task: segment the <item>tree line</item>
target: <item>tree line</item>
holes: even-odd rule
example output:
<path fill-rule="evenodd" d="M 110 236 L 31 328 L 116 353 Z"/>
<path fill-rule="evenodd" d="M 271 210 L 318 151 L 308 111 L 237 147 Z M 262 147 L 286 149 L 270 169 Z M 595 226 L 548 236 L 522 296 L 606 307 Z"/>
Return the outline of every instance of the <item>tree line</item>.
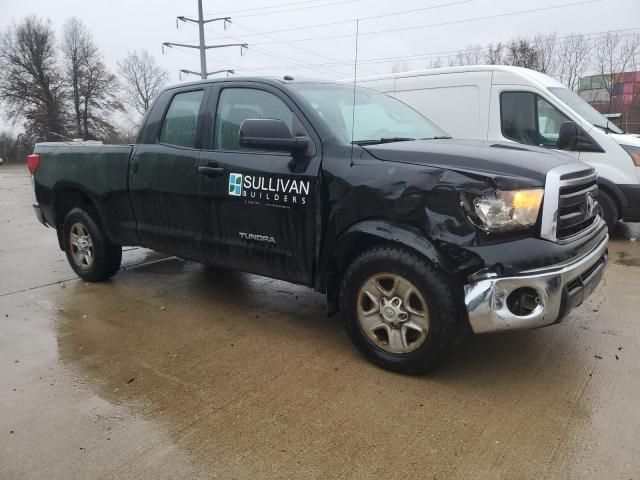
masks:
<path fill-rule="evenodd" d="M 117 111 L 130 118 L 130 113 L 144 114 L 150 103 L 168 81 L 168 72 L 157 65 L 155 59 L 146 50 L 130 51 L 117 64 L 117 73 L 110 72 L 104 62 L 104 58 L 87 27 L 78 18 L 71 18 L 64 23 L 61 39 L 57 39 L 51 22 L 30 15 L 0 34 L 0 101 L 10 122 L 23 121 L 24 133 L 17 139 L 7 132 L 0 133 L 0 156 L 8 160 L 15 154 L 19 144 L 30 145 L 37 141 L 76 138 L 86 140 L 99 139 L 115 142 L 131 139 L 133 129 L 114 125 L 113 116 Z"/>
<path fill-rule="evenodd" d="M 618 83 L 623 72 L 640 69 L 640 35 L 635 33 L 627 34 L 608 32 L 597 36 L 574 34 L 561 37 L 556 34 L 540 35 L 530 38 L 517 38 L 507 42 L 490 43 L 486 45 L 473 45 L 447 56 L 441 56 L 431 59 L 425 67 L 436 68 L 447 66 L 461 66 L 481 64 L 518 66 L 532 69 L 546 74 L 558 80 L 572 90 L 578 90 L 580 79 L 588 73 L 599 75 L 601 88 L 607 91 L 611 109 L 611 101 L 614 85 Z M 393 65 L 392 72 L 396 73 L 413 69 L 409 61 L 401 61 Z"/>

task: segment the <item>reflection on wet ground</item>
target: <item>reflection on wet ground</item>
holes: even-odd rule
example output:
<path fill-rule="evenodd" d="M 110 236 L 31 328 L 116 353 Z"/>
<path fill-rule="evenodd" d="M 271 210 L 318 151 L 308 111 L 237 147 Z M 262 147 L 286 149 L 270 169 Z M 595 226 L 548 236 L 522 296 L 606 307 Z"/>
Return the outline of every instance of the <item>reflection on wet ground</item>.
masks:
<path fill-rule="evenodd" d="M 640 473 L 640 421 L 637 404 L 640 392 L 640 328 L 637 321 L 640 300 L 635 291 L 638 278 L 638 226 L 618 225 L 612 235 L 609 266 L 602 287 L 560 325 L 534 331 L 470 338 L 447 366 L 427 377 L 404 377 L 379 370 L 362 359 L 348 341 L 338 318 L 326 318 L 324 297 L 305 288 L 265 278 L 207 267 L 137 249 L 125 252 L 125 268 L 110 282 L 94 285 L 71 279 L 67 270 L 43 279 L 40 273 L 58 262 L 59 252 L 52 248 L 39 253 L 39 267 L 24 264 L 17 284 L 1 279 L 0 309 L 0 478 L 415 478 L 636 478 Z M 25 220 L 22 231 L 6 242 L 5 252 L 22 251 L 13 243 L 42 230 Z"/>

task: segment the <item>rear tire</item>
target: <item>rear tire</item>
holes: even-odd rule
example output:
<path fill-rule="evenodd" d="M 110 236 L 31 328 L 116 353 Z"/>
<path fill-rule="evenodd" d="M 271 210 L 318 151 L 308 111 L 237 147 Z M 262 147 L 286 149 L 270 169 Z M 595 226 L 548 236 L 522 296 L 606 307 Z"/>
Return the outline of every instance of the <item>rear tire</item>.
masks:
<path fill-rule="evenodd" d="M 71 209 L 64 219 L 63 230 L 63 236 L 64 248 L 69 264 L 79 277 L 90 282 L 99 282 L 109 279 L 117 272 L 121 264 L 122 250 L 121 246 L 112 244 L 99 224 L 97 214 L 93 208 L 84 207 Z"/>
<path fill-rule="evenodd" d="M 599 190 L 598 195 L 598 202 L 601 207 L 602 211 L 602 215 L 604 220 L 607 225 L 610 233 L 612 231 L 619 217 L 619 213 L 617 204 L 610 195 L 602 190 Z"/>
<path fill-rule="evenodd" d="M 397 247 L 377 247 L 363 253 L 353 261 L 346 271 L 341 282 L 340 303 L 348 334 L 354 344 L 369 360 L 385 369 L 406 374 L 419 374 L 433 369 L 442 363 L 452 351 L 465 331 L 457 306 L 455 285 L 446 275 L 417 254 Z M 376 288 L 380 294 L 376 297 Z"/>

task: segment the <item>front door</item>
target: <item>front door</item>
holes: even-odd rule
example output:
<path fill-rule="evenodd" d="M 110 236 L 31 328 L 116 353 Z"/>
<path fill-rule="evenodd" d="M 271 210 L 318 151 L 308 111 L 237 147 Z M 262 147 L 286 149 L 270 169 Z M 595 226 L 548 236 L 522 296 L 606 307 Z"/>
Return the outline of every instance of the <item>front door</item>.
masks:
<path fill-rule="evenodd" d="M 158 108 L 163 108 L 163 112 L 151 112 L 161 124 L 152 138 L 136 146 L 130 165 L 130 196 L 136 217 L 138 233 L 144 245 L 155 250 L 197 260 L 204 260 L 201 242 L 202 219 L 200 213 L 200 203 L 198 195 L 201 178 L 198 172 L 199 150 L 196 140 L 201 106 L 206 91 L 200 87 L 195 89 L 169 91 L 170 100 L 157 102 Z"/>
<path fill-rule="evenodd" d="M 310 126 L 301 122 L 301 116 L 290 100 L 274 87 L 240 83 L 226 83 L 212 90 L 209 102 L 210 111 L 215 113 L 210 149 L 201 151 L 200 164 L 204 179 L 202 184 L 203 214 L 205 225 L 203 243 L 205 254 L 209 263 L 220 264 L 236 269 L 302 284 L 311 284 L 315 249 L 315 225 L 318 206 L 318 179 L 321 155 L 319 147 L 311 157 L 297 158 L 288 153 L 250 149 L 239 146 L 239 132 L 241 123 L 246 119 L 267 118 L 284 120 L 294 135 L 312 136 Z"/>
<path fill-rule="evenodd" d="M 502 138 L 529 145 L 544 147 L 553 149 L 557 148 L 557 144 L 561 125 L 570 119 L 542 96 L 529 91 L 513 90 L 504 89 L 498 94 L 499 104 L 495 110 L 500 116 L 499 122 L 500 130 L 497 137 L 489 138 Z M 580 152 L 565 151 L 561 151 L 578 159 Z"/>

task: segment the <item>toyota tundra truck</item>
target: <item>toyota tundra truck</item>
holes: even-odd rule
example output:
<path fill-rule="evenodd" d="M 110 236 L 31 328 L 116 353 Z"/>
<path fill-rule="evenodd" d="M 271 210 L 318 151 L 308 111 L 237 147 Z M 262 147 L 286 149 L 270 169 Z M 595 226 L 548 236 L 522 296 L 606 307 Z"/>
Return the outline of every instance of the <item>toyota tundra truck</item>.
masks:
<path fill-rule="evenodd" d="M 39 143 L 26 161 L 35 185 L 35 212 L 40 222 L 56 230 L 60 246 L 77 275 L 90 283 L 107 280 L 119 270 L 123 246 L 141 246 L 185 259 L 304 285 L 326 294 L 328 314 L 342 314 L 350 340 L 372 363 L 402 373 L 422 373 L 440 364 L 468 332 L 482 333 L 535 328 L 558 323 L 593 292 L 601 279 L 607 260 L 608 231 L 598 208 L 597 178 L 593 169 L 560 152 L 510 143 L 453 139 L 426 118 L 398 100 L 365 88 L 285 77 L 281 79 L 237 78 L 184 83 L 164 90 L 147 113 L 134 145 L 78 145 L 71 143 Z"/>

